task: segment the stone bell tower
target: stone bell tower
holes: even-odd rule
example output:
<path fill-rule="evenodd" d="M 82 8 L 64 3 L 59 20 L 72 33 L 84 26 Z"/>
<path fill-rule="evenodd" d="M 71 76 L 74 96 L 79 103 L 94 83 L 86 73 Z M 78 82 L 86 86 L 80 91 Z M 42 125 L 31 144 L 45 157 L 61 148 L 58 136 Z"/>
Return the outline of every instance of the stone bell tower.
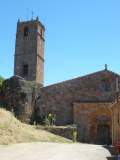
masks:
<path fill-rule="evenodd" d="M 29 81 L 34 81 L 43 85 L 44 81 L 44 35 L 45 29 L 44 25 L 40 22 L 38 17 L 34 20 L 33 20 L 22 22 L 21 23 L 19 19 L 17 25 L 16 41 L 15 52 L 14 71 L 14 75 L 20 76 Z"/>

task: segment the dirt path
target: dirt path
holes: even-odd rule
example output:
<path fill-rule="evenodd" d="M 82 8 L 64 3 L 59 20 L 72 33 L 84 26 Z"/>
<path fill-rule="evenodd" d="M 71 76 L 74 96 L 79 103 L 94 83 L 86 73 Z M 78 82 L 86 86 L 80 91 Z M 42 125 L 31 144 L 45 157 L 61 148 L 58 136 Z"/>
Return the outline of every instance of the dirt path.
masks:
<path fill-rule="evenodd" d="M 0 160 L 107 160 L 106 157 L 109 156 L 110 156 L 110 154 L 106 149 L 101 146 L 97 145 L 79 144 L 66 144 L 48 143 L 29 143 L 25 144 L 20 144 L 5 146 L 0 146 Z"/>

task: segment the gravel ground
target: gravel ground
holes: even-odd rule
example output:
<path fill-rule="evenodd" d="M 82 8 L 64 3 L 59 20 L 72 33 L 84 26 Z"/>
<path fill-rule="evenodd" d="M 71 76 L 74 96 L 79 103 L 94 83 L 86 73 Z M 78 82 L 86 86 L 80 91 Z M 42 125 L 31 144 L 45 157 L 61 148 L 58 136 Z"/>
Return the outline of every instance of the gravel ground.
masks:
<path fill-rule="evenodd" d="M 111 156 L 110 155 L 110 153 L 103 147 L 99 145 L 94 145 L 77 143 L 73 144 L 48 143 L 44 143 L 40 142 L 41 143 L 24 143 L 12 145 L 4 146 L 0 146 L 0 160 L 107 160 L 106 156 L 107 157 Z"/>

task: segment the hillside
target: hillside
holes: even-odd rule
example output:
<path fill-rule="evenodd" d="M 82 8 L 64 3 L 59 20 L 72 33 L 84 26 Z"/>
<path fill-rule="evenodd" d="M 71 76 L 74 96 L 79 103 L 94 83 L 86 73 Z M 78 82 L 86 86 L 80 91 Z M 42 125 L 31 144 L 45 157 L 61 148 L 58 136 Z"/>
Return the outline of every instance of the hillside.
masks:
<path fill-rule="evenodd" d="M 42 130 L 35 129 L 35 127 L 30 125 L 24 124 L 22 123 L 13 116 L 13 114 L 3 109 L 0 109 L 0 144 L 9 144 L 14 143 L 31 142 L 35 142 L 39 141 L 46 142 L 70 142 L 70 141 L 62 137 L 58 136 L 55 135 L 46 131 Z"/>

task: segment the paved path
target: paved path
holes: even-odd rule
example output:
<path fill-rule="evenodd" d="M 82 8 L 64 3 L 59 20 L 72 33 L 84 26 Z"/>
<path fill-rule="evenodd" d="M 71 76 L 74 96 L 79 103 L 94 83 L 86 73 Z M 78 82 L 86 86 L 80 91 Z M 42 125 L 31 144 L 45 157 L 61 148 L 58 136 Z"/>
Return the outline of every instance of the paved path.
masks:
<path fill-rule="evenodd" d="M 97 145 L 81 144 L 78 143 L 74 144 L 66 144 L 48 143 L 28 143 L 24 144 L 20 144 L 5 146 L 0 146 L 0 160 L 107 160 L 106 157 L 109 156 L 110 156 L 110 154 L 106 149 L 101 146 Z"/>

